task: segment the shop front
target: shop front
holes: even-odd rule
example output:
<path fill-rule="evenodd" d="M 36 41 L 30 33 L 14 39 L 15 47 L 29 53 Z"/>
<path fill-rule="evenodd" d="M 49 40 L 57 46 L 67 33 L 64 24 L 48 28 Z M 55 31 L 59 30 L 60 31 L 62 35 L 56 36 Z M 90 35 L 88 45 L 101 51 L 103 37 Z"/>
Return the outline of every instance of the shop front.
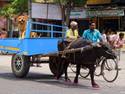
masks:
<path fill-rule="evenodd" d="M 112 29 L 117 31 L 124 30 L 125 29 L 123 25 L 122 24 L 124 21 L 125 23 L 125 20 L 123 20 L 124 14 L 124 9 L 109 9 L 107 10 L 89 10 L 87 14 L 88 14 L 88 17 L 95 17 L 97 20 L 98 27 L 102 32 L 103 29 L 112 28 Z"/>

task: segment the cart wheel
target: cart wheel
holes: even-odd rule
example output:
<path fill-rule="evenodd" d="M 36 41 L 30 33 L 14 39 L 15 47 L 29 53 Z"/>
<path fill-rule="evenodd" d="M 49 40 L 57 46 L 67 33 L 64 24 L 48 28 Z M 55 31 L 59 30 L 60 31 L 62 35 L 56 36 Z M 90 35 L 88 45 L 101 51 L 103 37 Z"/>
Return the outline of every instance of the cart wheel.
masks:
<path fill-rule="evenodd" d="M 60 61 L 59 57 L 49 57 L 49 62 L 50 60 L 49 65 L 50 69 L 52 73 L 56 76 L 57 75 L 60 62 Z M 61 76 L 64 72 L 62 72 L 62 70 L 60 70 L 61 72 L 60 73 Z M 64 69 L 63 68 L 63 66 L 61 66 L 61 69 Z"/>
<path fill-rule="evenodd" d="M 11 66 L 13 74 L 17 77 L 22 78 L 26 76 L 29 71 L 30 65 L 29 61 L 29 57 L 20 55 L 13 55 L 12 57 Z"/>

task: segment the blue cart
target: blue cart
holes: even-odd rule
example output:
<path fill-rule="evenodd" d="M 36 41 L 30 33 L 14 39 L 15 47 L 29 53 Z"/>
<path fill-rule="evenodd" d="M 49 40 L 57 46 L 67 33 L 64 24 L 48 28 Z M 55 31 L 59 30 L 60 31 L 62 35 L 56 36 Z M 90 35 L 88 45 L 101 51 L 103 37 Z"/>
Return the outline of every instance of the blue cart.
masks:
<path fill-rule="evenodd" d="M 49 61 L 48 61 L 50 66 L 50 70 L 51 70 L 53 74 L 55 74 L 57 70 L 56 62 L 58 61 L 58 55 L 57 57 L 55 53 L 58 53 L 58 41 L 63 40 L 64 40 L 65 36 L 65 32 L 67 29 L 67 27 L 63 26 L 56 25 L 43 23 L 37 22 L 33 22 L 29 20 L 30 21 L 27 21 L 26 31 L 25 36 L 23 39 L 19 38 L 18 36 L 14 38 L 12 35 L 16 32 L 11 32 L 11 36 L 11 37 L 3 39 L 0 39 L 0 50 L 2 51 L 6 51 L 11 54 L 12 54 L 12 58 L 11 65 L 12 71 L 15 76 L 21 78 L 26 76 L 29 71 L 30 67 L 33 63 L 40 63 L 45 62 L 40 59 L 40 58 L 44 56 L 48 56 L 49 57 Z M 30 37 L 31 33 L 32 32 L 36 32 L 38 36 L 33 38 Z"/>

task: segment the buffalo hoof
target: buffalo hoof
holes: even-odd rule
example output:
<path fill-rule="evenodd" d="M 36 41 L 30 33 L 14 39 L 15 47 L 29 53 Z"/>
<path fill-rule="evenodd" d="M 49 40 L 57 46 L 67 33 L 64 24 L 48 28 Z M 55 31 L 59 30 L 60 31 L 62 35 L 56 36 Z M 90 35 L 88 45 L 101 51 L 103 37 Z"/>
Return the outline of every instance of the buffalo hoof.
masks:
<path fill-rule="evenodd" d="M 63 82 L 67 85 L 72 85 L 72 81 L 69 79 L 65 79 L 65 82 Z"/>
<path fill-rule="evenodd" d="M 99 88 L 101 87 L 97 84 L 93 84 L 92 87 L 95 88 Z"/>
<path fill-rule="evenodd" d="M 74 80 L 74 83 L 78 84 L 78 79 L 76 77 Z"/>
<path fill-rule="evenodd" d="M 55 76 L 54 78 L 57 80 L 59 80 L 59 78 Z"/>
<path fill-rule="evenodd" d="M 65 82 L 71 83 L 72 81 L 68 78 L 69 79 L 65 79 Z"/>
<path fill-rule="evenodd" d="M 57 75 L 54 75 L 54 78 L 57 80 L 59 80 L 60 76 L 59 78 Z"/>

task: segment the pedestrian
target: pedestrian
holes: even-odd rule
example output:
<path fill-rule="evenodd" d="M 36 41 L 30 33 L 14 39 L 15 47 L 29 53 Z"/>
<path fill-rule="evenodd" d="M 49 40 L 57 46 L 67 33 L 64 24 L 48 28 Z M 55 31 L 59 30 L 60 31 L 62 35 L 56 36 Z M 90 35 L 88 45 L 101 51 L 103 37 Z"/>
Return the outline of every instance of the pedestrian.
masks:
<path fill-rule="evenodd" d="M 114 45 L 115 48 L 120 48 L 118 49 L 122 48 L 125 43 L 124 37 L 124 33 L 119 33 L 119 36 L 117 40 L 115 40 Z"/>
<path fill-rule="evenodd" d="M 112 48 L 114 49 L 115 47 L 115 41 L 117 41 L 119 37 L 117 34 L 117 32 L 112 30 L 109 36 L 109 41 L 108 41 Z"/>
<path fill-rule="evenodd" d="M 106 31 L 102 31 L 102 40 L 103 42 L 107 42 L 107 36 L 105 32 Z"/>
<path fill-rule="evenodd" d="M 82 36 L 84 38 L 88 40 L 91 40 L 89 41 L 96 43 L 94 42 L 98 42 L 102 41 L 102 36 L 100 32 L 98 32 L 100 31 L 96 29 L 96 23 L 92 22 L 93 23 L 90 23 L 89 29 L 85 30 Z"/>
<path fill-rule="evenodd" d="M 121 49 L 125 43 L 124 37 L 124 33 L 119 33 L 119 35 L 117 39 L 115 40 L 113 46 L 114 44 L 114 48 L 117 54 L 118 58 L 119 61 L 120 59 Z"/>
<path fill-rule="evenodd" d="M 5 28 L 2 28 L 0 32 L 0 38 L 5 39 L 3 38 L 7 38 L 7 33 Z"/>
<path fill-rule="evenodd" d="M 79 37 L 78 30 L 78 23 L 75 21 L 71 21 L 70 25 L 70 29 L 66 32 L 66 37 L 68 41 L 72 41 L 78 38 Z"/>
<path fill-rule="evenodd" d="M 108 43 L 109 43 L 110 39 L 110 37 L 112 30 L 111 28 L 106 28 L 108 29 L 105 29 L 106 38 Z"/>

